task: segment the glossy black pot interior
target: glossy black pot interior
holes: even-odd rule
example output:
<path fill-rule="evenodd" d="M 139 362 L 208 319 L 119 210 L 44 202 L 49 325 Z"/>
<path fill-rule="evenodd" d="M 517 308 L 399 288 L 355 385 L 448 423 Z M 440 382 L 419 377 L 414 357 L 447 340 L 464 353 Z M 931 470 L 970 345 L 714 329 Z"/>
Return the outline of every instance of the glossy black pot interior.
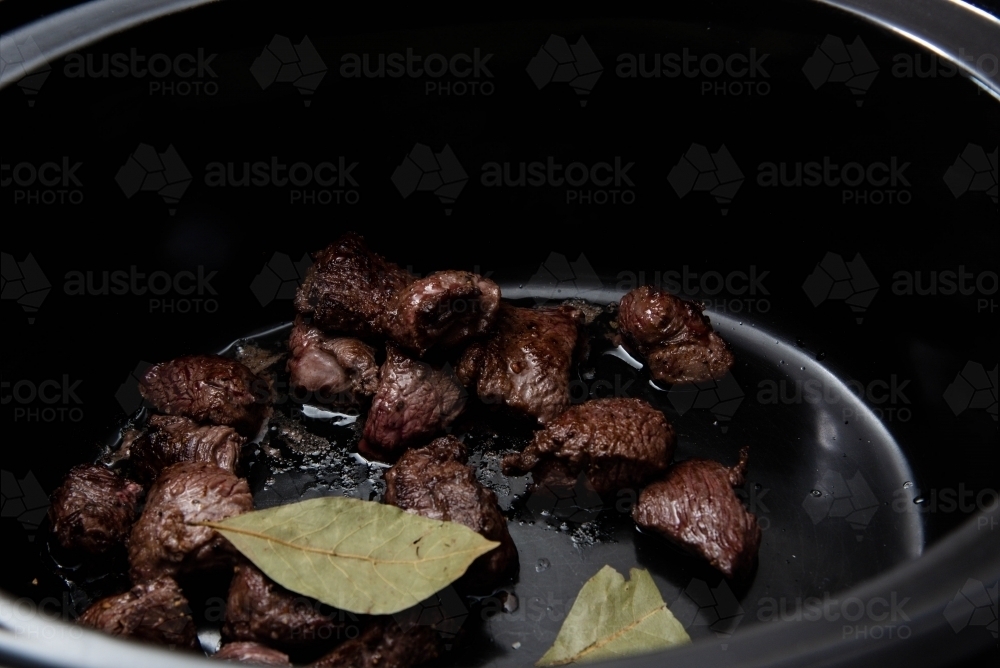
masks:
<path fill-rule="evenodd" d="M 916 558 L 978 512 L 996 506 L 997 100 L 938 56 L 879 28 L 822 5 L 773 2 L 692 4 L 653 15 L 611 11 L 575 18 L 461 13 L 446 18 L 372 11 L 337 17 L 293 3 L 222 3 L 158 20 L 54 61 L 45 75 L 5 88 L 3 295 L 8 344 L 4 359 L 4 529 L 7 560 L 0 586 L 15 597 L 58 600 L 67 618 L 88 602 L 86 589 L 68 589 L 45 563 L 44 503 L 70 465 L 93 459 L 136 406 L 131 376 L 143 364 L 214 349 L 292 317 L 291 294 L 310 253 L 348 229 L 363 232 L 372 247 L 420 275 L 443 267 L 476 270 L 501 282 L 508 296 L 539 301 L 574 295 L 605 303 L 646 282 L 701 301 L 739 357 L 730 379 L 698 392 L 656 387 L 619 358 L 601 357 L 596 376 L 661 406 L 680 433 L 678 457 L 707 456 L 730 462 L 745 443 L 753 450 L 744 498 L 766 525 L 759 569 L 752 582 L 734 587 L 622 520 L 627 499 L 581 501 L 564 528 L 530 513 L 530 496 L 509 482 L 513 538 L 521 550 L 520 613 L 483 618 L 470 602 L 469 643 L 446 656 L 447 665 L 527 665 L 548 647 L 581 584 L 604 564 L 647 567 L 696 642 L 713 643 L 722 662 L 730 641 L 805 598 L 836 594 Z M 868 616 L 844 626 L 844 643 L 900 631 L 907 621 Z M 955 656 L 979 650 L 987 624 L 955 622 Z M 307 476 L 287 480 L 298 493 L 334 493 L 327 480 Z M 603 512 L 600 539 L 589 542 L 577 529 Z"/>

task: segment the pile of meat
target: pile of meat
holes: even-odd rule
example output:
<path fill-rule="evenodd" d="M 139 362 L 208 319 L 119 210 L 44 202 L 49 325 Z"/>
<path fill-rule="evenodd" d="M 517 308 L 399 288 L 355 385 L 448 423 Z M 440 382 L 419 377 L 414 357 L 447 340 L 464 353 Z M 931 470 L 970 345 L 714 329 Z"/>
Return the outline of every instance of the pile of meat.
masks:
<path fill-rule="evenodd" d="M 599 494 L 642 488 L 633 516 L 635 522 L 701 557 L 728 577 L 744 577 L 753 572 L 761 531 L 733 490 L 743 484 L 747 450 L 733 469 L 705 459 L 672 463 L 676 434 L 662 413 L 639 398 L 614 397 L 570 405 L 571 370 L 588 351 L 583 308 L 569 304 L 546 308 L 522 308 L 502 301 L 499 287 L 489 279 L 465 271 L 440 271 L 419 279 L 368 249 L 360 236 L 349 233 L 318 253 L 294 301 L 297 314 L 288 342 L 287 370 L 292 387 L 322 403 L 365 410 L 359 453 L 387 463 L 385 502 L 430 518 L 459 522 L 501 545 L 472 564 L 455 586 L 465 594 L 488 594 L 517 575 L 519 557 L 494 493 L 478 482 L 462 440 L 446 433 L 472 401 L 536 425 L 528 447 L 503 459 L 506 474 L 531 473 L 536 486 L 574 485 L 582 474 Z M 127 550 L 131 590 L 95 602 L 81 617 L 81 623 L 106 632 L 196 650 L 200 648 L 185 588 L 196 574 L 231 578 L 218 659 L 283 666 L 309 655 L 312 666 L 408 667 L 437 656 L 441 648 L 435 628 L 386 617 L 359 618 L 283 589 L 245 559 L 220 534 L 198 522 L 217 521 L 254 509 L 245 473 L 252 442 L 264 433 L 275 393 L 271 378 L 229 358 L 192 354 L 153 366 L 142 379 L 139 390 L 154 412 L 143 429 L 129 435 L 114 469 L 96 464 L 75 467 L 52 498 L 50 517 L 54 539 L 64 548 L 99 556 L 113 550 Z M 673 384 L 720 378 L 733 364 L 732 354 L 697 305 L 645 286 L 626 294 L 618 308 L 614 337 L 627 350 L 645 360 L 653 377 Z"/>

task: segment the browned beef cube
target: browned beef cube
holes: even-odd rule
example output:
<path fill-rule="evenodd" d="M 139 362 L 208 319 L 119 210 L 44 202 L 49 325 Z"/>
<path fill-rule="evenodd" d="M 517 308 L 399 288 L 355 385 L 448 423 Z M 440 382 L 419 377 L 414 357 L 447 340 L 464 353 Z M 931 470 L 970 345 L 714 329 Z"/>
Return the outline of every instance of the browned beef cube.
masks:
<path fill-rule="evenodd" d="M 96 601 L 79 618 L 80 624 L 117 636 L 125 636 L 166 645 L 192 649 L 198 649 L 196 630 L 188 603 L 175 580 L 170 577 L 161 577 L 134 586 L 130 591 Z"/>
<path fill-rule="evenodd" d="M 519 412 L 535 417 L 543 424 L 550 422 L 570 405 L 569 374 L 577 346 L 582 313 L 571 307 L 532 309 L 504 305 L 500 306 L 496 333 L 488 339 L 470 344 L 456 367 L 459 377 L 466 386 L 473 388 L 485 404 L 503 404 Z"/>
<path fill-rule="evenodd" d="M 142 582 L 162 576 L 224 567 L 232 564 L 236 551 L 228 541 L 212 528 L 194 524 L 205 521 L 217 521 L 253 510 L 252 496 L 246 481 L 213 464 L 202 462 L 183 462 L 164 469 L 150 490 L 143 513 L 133 529 L 129 545 L 130 576 L 134 582 Z"/>
<path fill-rule="evenodd" d="M 65 548 L 77 549 L 94 554 L 100 554 L 115 546 L 124 545 L 135 519 L 138 498 L 143 490 L 141 486 L 118 475 L 103 466 L 88 464 L 74 467 L 51 497 L 48 513 L 52 530 L 58 542 Z"/>
<path fill-rule="evenodd" d="M 739 464 L 731 468 L 714 461 L 702 459 L 689 459 L 673 466 L 664 479 L 650 484 L 642 493 L 633 511 L 633 518 L 639 526 L 656 532 L 683 548 L 705 559 L 714 567 L 730 578 L 744 576 L 754 569 L 761 540 L 761 530 L 754 515 L 746 510 L 733 489 L 743 484 L 749 449 L 745 447 L 740 452 Z"/>
<path fill-rule="evenodd" d="M 329 608 L 323 609 L 318 601 L 292 592 L 280 586 L 251 564 L 237 565 L 229 591 L 222 634 L 227 640 L 256 641 L 286 648 L 306 645 L 339 637 L 338 631 L 345 623 L 348 614 Z"/>
<path fill-rule="evenodd" d="M 631 487 L 637 488 L 667 469 L 675 446 L 675 432 L 662 413 L 639 398 L 606 398 L 593 400 L 570 408 L 554 420 L 544 429 L 535 433 L 533 440 L 522 453 L 509 455 L 503 461 L 504 471 L 513 473 L 529 471 L 540 465 L 547 469 L 555 465 L 573 477 L 584 471 L 595 490 L 600 493 Z"/>
<path fill-rule="evenodd" d="M 146 432 L 131 442 L 130 449 L 130 459 L 142 480 L 153 481 L 165 467 L 186 461 L 209 462 L 234 474 L 238 471 L 243 445 L 247 440 L 230 427 L 215 425 L 200 425 L 185 417 L 153 415 L 149 420 Z"/>
<path fill-rule="evenodd" d="M 331 652 L 310 665 L 310 668 L 411 668 L 438 657 L 440 649 L 440 642 L 437 632 L 429 625 L 412 625 L 403 629 L 391 618 L 379 617 L 357 637 L 344 642 Z"/>
<path fill-rule="evenodd" d="M 234 360 L 214 355 L 190 355 L 152 366 L 146 373 L 139 386 L 143 397 L 162 413 L 187 417 L 197 422 L 231 426 L 241 434 L 251 438 L 257 435 L 265 418 L 269 415 L 270 388 L 267 382 L 255 375 L 244 365 Z"/>
<path fill-rule="evenodd" d="M 394 460 L 404 448 L 421 440 L 432 437 L 452 424 L 466 406 L 466 392 L 450 367 L 438 369 L 427 363 L 409 358 L 391 344 L 387 346 L 386 360 L 379 372 L 379 385 L 364 427 L 363 438 L 359 446 L 362 452 L 376 458 Z"/>
<path fill-rule="evenodd" d="M 724 341 L 712 328 L 700 304 L 680 299 L 661 289 L 642 286 L 626 294 L 621 300 L 618 315 L 618 330 L 625 347 L 644 357 L 654 378 L 671 384 L 697 382 L 721 378 L 731 367 L 734 361 L 733 355 Z"/>
<path fill-rule="evenodd" d="M 297 317 L 289 341 L 291 356 L 286 366 L 291 376 L 291 385 L 312 394 L 319 403 L 338 404 L 357 404 L 361 398 L 373 395 L 378 384 L 378 365 L 375 360 L 375 350 L 356 338 L 328 336 L 318 328 L 305 323 L 301 317 Z"/>
<path fill-rule="evenodd" d="M 327 332 L 363 337 L 386 336 L 407 350 L 421 356 L 433 347 L 454 347 L 472 337 L 484 334 L 492 326 L 500 301 L 500 289 L 493 281 L 465 271 L 441 271 L 419 279 L 369 249 L 361 236 L 349 232 L 314 256 L 315 260 L 295 298 L 296 309 L 302 316 L 311 316 L 313 325 Z"/>
<path fill-rule="evenodd" d="M 414 279 L 409 273 L 367 248 L 362 237 L 349 232 L 314 256 L 314 261 L 296 295 L 295 306 L 300 314 L 312 316 L 313 324 L 329 332 L 342 332 L 365 337 L 380 334 L 382 330 L 381 318 L 394 304 L 399 294 Z"/>
<path fill-rule="evenodd" d="M 385 473 L 386 487 L 385 502 L 435 520 L 459 522 L 490 540 L 500 542 L 500 546 L 480 557 L 473 563 L 460 581 L 466 590 L 479 593 L 490 592 L 498 582 L 516 572 L 518 568 L 518 552 L 510 536 L 505 518 L 500 513 L 495 494 L 481 485 L 467 463 L 467 453 L 464 445 L 456 437 L 449 436 L 436 439 L 426 447 L 407 450 L 395 465 Z"/>
<path fill-rule="evenodd" d="M 456 346 L 471 338 L 487 333 L 495 322 L 500 302 L 500 289 L 493 281 L 465 271 L 442 271 L 414 281 L 400 293 L 393 307 L 383 315 L 384 331 L 398 344 L 421 355 L 437 345 L 446 348 Z"/>

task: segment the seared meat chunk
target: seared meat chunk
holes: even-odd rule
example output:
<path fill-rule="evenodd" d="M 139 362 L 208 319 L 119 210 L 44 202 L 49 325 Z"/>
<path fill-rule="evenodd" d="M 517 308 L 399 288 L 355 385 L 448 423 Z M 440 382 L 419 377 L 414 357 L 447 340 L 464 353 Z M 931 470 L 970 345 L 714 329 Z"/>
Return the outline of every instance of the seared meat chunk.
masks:
<path fill-rule="evenodd" d="M 270 389 L 267 383 L 254 374 L 244 365 L 234 360 L 214 355 L 189 355 L 155 365 L 148 370 L 139 384 L 140 392 L 159 412 L 187 417 L 197 422 L 231 426 L 241 434 L 251 438 L 257 435 L 264 420 L 269 414 Z"/>
<path fill-rule="evenodd" d="M 644 357 L 654 378 L 671 384 L 697 382 L 721 378 L 732 366 L 734 358 L 726 343 L 713 329 L 700 304 L 680 299 L 661 289 L 642 285 L 622 297 L 618 313 L 618 329 L 624 346 Z"/>
<path fill-rule="evenodd" d="M 744 576 L 753 570 L 761 540 L 761 530 L 754 515 L 745 508 L 733 490 L 743 484 L 749 450 L 745 447 L 740 450 L 740 461 L 732 469 L 712 460 L 690 459 L 674 465 L 665 478 L 649 485 L 642 493 L 633 511 L 633 518 L 640 527 L 655 531 L 686 550 L 702 557 L 729 578 Z"/>
<path fill-rule="evenodd" d="M 374 349 L 355 338 L 326 336 L 319 328 L 307 324 L 298 316 L 289 339 L 290 358 L 287 364 L 292 386 L 316 395 L 319 402 L 337 404 L 356 404 L 361 397 L 374 395 L 378 381 L 378 366 L 376 362 Z"/>
<path fill-rule="evenodd" d="M 133 529 L 129 545 L 130 576 L 133 582 L 142 582 L 162 576 L 216 568 L 230 565 L 236 552 L 229 542 L 212 528 L 193 524 L 205 521 L 217 521 L 253 510 L 252 496 L 247 482 L 213 464 L 202 462 L 184 462 L 170 466 L 162 471 L 149 492 L 143 513 Z"/>
<path fill-rule="evenodd" d="M 409 625 L 404 629 L 390 617 L 378 617 L 358 636 L 344 642 L 331 652 L 310 665 L 310 668 L 411 668 L 438 657 L 440 649 L 440 643 L 437 632 L 432 626 L 421 624 Z"/>
<path fill-rule="evenodd" d="M 138 498 L 143 490 L 141 486 L 115 474 L 104 466 L 86 464 L 72 468 L 60 487 L 52 494 L 48 513 L 52 531 L 60 544 L 67 549 L 77 549 L 94 554 L 100 554 L 117 545 L 124 545 L 135 518 Z"/>
<path fill-rule="evenodd" d="M 434 346 L 453 347 L 472 337 L 484 334 L 489 331 L 495 321 L 500 303 L 500 289 L 493 281 L 465 271 L 441 271 L 415 281 L 401 292 L 393 307 L 383 315 L 383 328 L 387 335 L 400 345 L 422 355 Z"/>
<path fill-rule="evenodd" d="M 556 467 L 573 477 L 584 471 L 595 491 L 603 493 L 629 487 L 639 487 L 666 469 L 671 459 L 675 445 L 674 430 L 662 413 L 639 398 L 604 398 L 571 407 L 542 430 L 535 433 L 533 440 L 523 452 L 506 456 L 503 461 L 504 473 L 523 473 L 541 465 L 546 469 Z"/>
<path fill-rule="evenodd" d="M 155 479 L 163 469 L 172 464 L 188 461 L 208 462 L 235 474 L 239 464 L 243 445 L 247 440 L 230 427 L 215 425 L 200 425 L 185 417 L 154 415 L 149 419 L 146 433 L 134 440 L 130 447 L 130 458 L 141 479 L 148 481 Z"/>
<path fill-rule="evenodd" d="M 314 262 L 296 295 L 295 306 L 300 315 L 311 316 L 314 326 L 328 332 L 338 332 L 362 337 L 387 336 L 402 346 L 420 355 L 435 346 L 452 347 L 471 337 L 484 333 L 492 326 L 500 300 L 500 289 L 494 282 L 472 273 L 461 271 L 441 271 L 419 279 L 369 249 L 360 235 L 348 233 L 314 256 Z"/>
<path fill-rule="evenodd" d="M 389 343 L 386 360 L 379 372 L 379 385 L 364 427 L 363 438 L 359 446 L 363 453 L 377 457 L 395 459 L 401 450 L 420 439 L 430 437 L 451 425 L 465 407 L 466 392 L 450 367 L 437 369 L 427 363 L 411 359 Z"/>
<path fill-rule="evenodd" d="M 407 450 L 395 465 L 385 473 L 386 487 L 385 502 L 431 519 L 461 523 L 490 540 L 500 542 L 500 546 L 480 557 L 471 565 L 461 581 L 466 589 L 480 593 L 491 591 L 499 580 L 516 572 L 518 567 L 518 552 L 510 536 L 505 519 L 500 513 L 495 494 L 480 484 L 473 470 L 467 464 L 467 453 L 464 444 L 452 435 L 433 440 L 427 447 Z"/>
<path fill-rule="evenodd" d="M 381 334 L 381 318 L 395 303 L 399 294 L 414 279 L 409 273 L 367 248 L 362 237 L 354 233 L 347 233 L 329 246 L 314 255 L 314 261 L 296 295 L 295 306 L 300 314 L 312 316 L 313 324 L 327 331 L 348 333 L 360 336 Z"/>
<path fill-rule="evenodd" d="M 256 641 L 287 648 L 337 638 L 339 629 L 344 626 L 343 616 L 347 614 L 330 608 L 324 613 L 319 602 L 313 599 L 298 595 L 280 586 L 251 564 L 245 563 L 235 567 L 235 575 L 230 585 L 222 634 L 227 640 Z"/>
<path fill-rule="evenodd" d="M 231 642 L 222 646 L 211 658 L 219 660 L 248 664 L 285 667 L 292 668 L 288 655 L 259 643 L 253 642 Z"/>
<path fill-rule="evenodd" d="M 79 623 L 112 635 L 125 636 L 172 646 L 194 649 L 198 648 L 196 630 L 188 603 L 175 580 L 170 577 L 162 577 L 134 586 L 130 591 L 96 601 L 79 617 Z"/>
<path fill-rule="evenodd" d="M 515 410 L 537 418 L 544 425 L 564 411 L 570 405 L 569 372 L 577 345 L 582 313 L 571 307 L 536 309 L 515 307 L 504 304 L 499 308 L 497 332 L 487 340 L 471 344 L 462 355 L 457 368 L 458 377 L 467 387 L 474 387 L 480 399 L 486 404 L 504 404 Z"/>

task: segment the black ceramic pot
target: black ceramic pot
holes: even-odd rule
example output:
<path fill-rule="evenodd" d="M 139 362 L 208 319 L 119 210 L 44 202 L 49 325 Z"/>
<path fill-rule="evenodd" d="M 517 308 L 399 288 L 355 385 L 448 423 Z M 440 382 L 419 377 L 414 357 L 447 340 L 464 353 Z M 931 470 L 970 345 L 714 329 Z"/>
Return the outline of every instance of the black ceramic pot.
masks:
<path fill-rule="evenodd" d="M 119 565 L 59 563 L 49 545 L 46 500 L 72 465 L 96 458 L 142 410 L 134 381 L 145 365 L 191 352 L 225 351 L 248 336 L 279 346 L 293 312 L 290 297 L 313 253 L 348 229 L 363 233 L 373 248 L 419 275 L 447 267 L 475 270 L 500 282 L 505 296 L 532 304 L 573 297 L 609 304 L 636 285 L 653 284 L 704 303 L 715 327 L 733 346 L 738 363 L 724 380 L 696 387 L 661 387 L 615 356 L 602 356 L 578 382 L 580 397 L 609 392 L 647 397 L 679 431 L 678 460 L 698 455 L 732 463 L 741 445 L 752 447 L 744 499 L 764 527 L 759 569 L 750 581 L 734 584 L 630 525 L 629 498 L 574 498 L 557 508 L 541 508 L 524 485 L 479 465 L 505 503 L 521 563 L 515 612 L 491 614 L 488 601 L 463 600 L 444 614 L 458 620 L 441 665 L 528 666 L 550 646 L 580 586 L 604 565 L 646 568 L 694 641 L 690 646 L 619 661 L 620 666 L 950 665 L 983 660 L 996 650 L 1000 531 L 997 527 L 997 169 L 1000 21 L 960 2 L 706 2 L 647 9 L 612 6 L 598 12 L 478 8 L 437 15 L 364 6 L 331 10 L 308 3 L 97 0 L 3 34 L 3 308 L 7 342 L 3 362 L 3 569 L 0 585 L 0 661 L 13 666 L 204 666 L 204 658 L 87 633 L 71 622 L 95 597 L 126 586 Z M 258 505 L 338 492 L 378 499 L 378 475 L 344 488 L 312 461 L 276 473 L 262 457 L 250 475 Z M 209 654 L 219 638 L 200 594 L 191 595 Z M 317 425 L 334 442 L 348 433 Z"/>

